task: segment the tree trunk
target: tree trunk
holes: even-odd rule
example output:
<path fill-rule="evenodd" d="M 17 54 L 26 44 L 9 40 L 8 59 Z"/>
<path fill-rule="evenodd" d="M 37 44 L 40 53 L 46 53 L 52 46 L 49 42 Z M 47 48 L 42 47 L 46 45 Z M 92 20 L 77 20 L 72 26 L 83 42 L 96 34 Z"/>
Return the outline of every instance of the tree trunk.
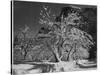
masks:
<path fill-rule="evenodd" d="M 58 48 L 55 48 L 54 52 L 56 57 L 59 63 L 61 60 L 59 56 L 58 49 Z"/>
<path fill-rule="evenodd" d="M 69 56 L 68 60 L 70 61 L 74 61 L 73 60 L 72 56 L 75 51 L 76 47 L 76 44 L 73 44 L 68 56 Z"/>

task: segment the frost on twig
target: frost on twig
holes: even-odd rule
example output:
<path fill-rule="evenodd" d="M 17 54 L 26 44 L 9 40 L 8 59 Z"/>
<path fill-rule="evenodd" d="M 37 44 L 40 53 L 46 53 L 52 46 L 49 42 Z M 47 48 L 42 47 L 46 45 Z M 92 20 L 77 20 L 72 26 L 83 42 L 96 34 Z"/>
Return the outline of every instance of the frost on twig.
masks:
<path fill-rule="evenodd" d="M 43 6 L 40 12 L 40 17 L 41 15 L 39 22 L 40 24 L 52 26 L 55 18 L 57 16 L 52 12 L 51 8 L 50 8 L 47 6 Z"/>

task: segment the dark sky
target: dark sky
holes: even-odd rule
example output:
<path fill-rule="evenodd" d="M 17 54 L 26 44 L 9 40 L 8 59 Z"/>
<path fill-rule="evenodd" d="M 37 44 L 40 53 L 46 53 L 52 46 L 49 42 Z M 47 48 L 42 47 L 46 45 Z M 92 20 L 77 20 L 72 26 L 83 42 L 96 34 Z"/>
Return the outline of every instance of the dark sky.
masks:
<path fill-rule="evenodd" d="M 58 11 L 60 11 L 62 7 L 66 7 L 70 5 L 66 4 L 56 4 L 52 3 L 51 5 L 51 3 L 47 3 L 33 2 L 18 1 L 14 1 L 14 7 L 13 5 L 14 9 L 14 17 L 13 15 L 14 19 L 14 31 L 19 31 L 20 29 L 21 28 L 22 28 L 26 25 L 30 27 L 33 34 L 37 34 L 36 33 L 39 29 L 41 26 L 39 23 L 39 19 L 40 15 L 38 14 L 40 14 L 40 10 L 41 10 L 43 5 L 48 6 L 50 7 L 48 8 L 51 8 L 54 14 L 55 12 L 57 16 L 58 15 L 59 15 L 60 12 Z M 81 7 L 82 6 L 83 7 L 82 5 L 78 5 Z M 83 6 L 85 7 L 87 7 L 87 6 Z"/>
<path fill-rule="evenodd" d="M 38 30 L 40 26 L 38 23 L 39 18 L 40 6 L 41 5 L 33 3 L 29 2 L 31 3 L 27 2 L 22 2 L 18 1 L 20 2 L 15 2 L 14 5 L 14 27 L 15 31 L 17 31 L 21 28 L 22 28 L 26 25 L 30 27 L 33 32 L 37 32 L 35 31 Z"/>
<path fill-rule="evenodd" d="M 15 31 L 19 31 L 19 29 L 24 27 L 26 25 L 30 27 L 33 33 L 33 34 L 37 32 L 42 25 L 39 24 L 39 19 L 40 15 L 38 14 L 40 14 L 40 10 L 41 10 L 43 5 L 48 6 L 51 8 L 53 9 L 51 10 L 57 10 L 53 13 L 59 14 L 59 12 L 58 12 L 61 8 L 61 6 L 53 4 L 42 3 L 38 2 L 29 2 L 15 1 L 14 4 L 14 29 Z"/>

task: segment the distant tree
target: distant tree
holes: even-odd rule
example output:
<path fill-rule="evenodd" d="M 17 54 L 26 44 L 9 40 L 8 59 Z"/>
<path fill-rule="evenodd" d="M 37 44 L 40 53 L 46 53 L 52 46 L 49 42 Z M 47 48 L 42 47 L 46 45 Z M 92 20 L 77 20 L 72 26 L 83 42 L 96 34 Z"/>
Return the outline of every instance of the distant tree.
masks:
<path fill-rule="evenodd" d="M 25 60 L 28 50 L 29 46 L 28 48 L 29 44 L 27 38 L 28 33 L 30 28 L 26 25 L 25 26 L 22 30 L 21 28 L 21 32 L 19 33 L 21 33 L 23 37 L 22 36 L 21 47 L 22 54 L 24 57 Z"/>

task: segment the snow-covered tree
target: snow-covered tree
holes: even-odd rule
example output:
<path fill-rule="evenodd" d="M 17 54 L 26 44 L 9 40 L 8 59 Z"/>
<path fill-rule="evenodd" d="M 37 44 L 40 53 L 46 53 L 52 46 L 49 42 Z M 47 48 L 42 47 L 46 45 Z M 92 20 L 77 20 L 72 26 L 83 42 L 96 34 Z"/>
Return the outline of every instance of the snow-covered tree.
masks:
<path fill-rule="evenodd" d="M 48 7 L 44 7 L 42 11 L 41 9 L 42 13 L 42 19 L 41 17 L 39 23 L 45 25 L 47 25 L 47 28 L 51 30 L 48 34 L 44 34 L 48 36 L 51 35 L 52 39 L 53 37 L 52 41 L 53 39 L 57 39 L 56 41 L 51 44 L 53 50 L 52 50 L 55 54 L 59 62 L 60 61 L 63 59 L 66 59 L 68 61 L 81 59 L 88 58 L 89 56 L 89 52 L 88 52 L 92 45 L 94 44 L 92 36 L 86 32 L 80 29 L 80 27 L 83 27 L 81 26 L 86 24 L 86 22 L 83 22 L 82 19 L 84 19 L 81 15 L 81 13 L 80 15 L 82 9 L 78 7 L 74 6 L 69 6 L 71 7 L 67 7 L 63 8 L 59 17 L 60 20 L 59 21 L 55 21 L 55 18 L 49 15 L 53 15 L 50 13 L 49 12 L 51 12 L 51 10 L 48 12 L 47 9 L 48 11 Z M 43 34 L 42 36 L 44 36 Z M 40 13 L 41 15 L 41 12 Z M 51 19 L 52 18 L 54 19 Z"/>

